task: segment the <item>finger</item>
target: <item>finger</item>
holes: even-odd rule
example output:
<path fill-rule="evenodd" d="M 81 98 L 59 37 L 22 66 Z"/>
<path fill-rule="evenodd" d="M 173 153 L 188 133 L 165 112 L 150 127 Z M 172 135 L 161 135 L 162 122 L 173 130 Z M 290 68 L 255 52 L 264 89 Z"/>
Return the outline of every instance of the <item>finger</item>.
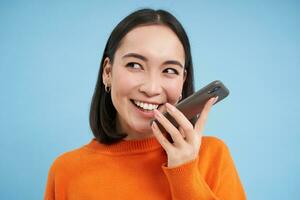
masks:
<path fill-rule="evenodd" d="M 167 110 L 170 115 L 175 119 L 178 124 L 182 129 L 185 134 L 186 140 L 189 141 L 193 140 L 194 138 L 194 128 L 192 124 L 184 115 L 181 111 L 180 111 L 174 106 L 168 103 L 166 103 Z"/>
<path fill-rule="evenodd" d="M 207 120 L 207 118 L 213 104 L 218 100 L 218 96 L 213 98 L 212 98 L 207 101 L 200 115 L 200 116 L 195 125 L 195 131 L 200 134 L 202 134 L 202 133 L 204 129 L 205 124 Z"/>
<path fill-rule="evenodd" d="M 184 139 L 186 139 L 186 135 L 183 129 L 181 128 L 183 127 L 179 127 L 179 131 Z"/>
<path fill-rule="evenodd" d="M 157 139 L 158 141 L 166 151 L 168 151 L 172 148 L 172 144 L 167 140 L 158 127 L 156 123 L 156 122 L 153 121 L 151 127 L 154 135 Z"/>
<path fill-rule="evenodd" d="M 175 145 L 178 145 L 183 144 L 184 140 L 178 129 L 166 118 L 161 112 L 155 109 L 154 111 L 155 115 L 155 117 L 159 122 L 165 129 L 170 135 L 171 136 L 173 140 Z"/>
<path fill-rule="evenodd" d="M 203 129 L 204 131 L 205 124 L 207 120 L 208 114 L 210 111 L 213 104 L 217 101 L 218 97 L 214 97 L 216 98 L 212 98 L 207 101 L 200 115 L 200 116 L 195 125 L 195 131 L 198 133 L 202 135 Z"/>

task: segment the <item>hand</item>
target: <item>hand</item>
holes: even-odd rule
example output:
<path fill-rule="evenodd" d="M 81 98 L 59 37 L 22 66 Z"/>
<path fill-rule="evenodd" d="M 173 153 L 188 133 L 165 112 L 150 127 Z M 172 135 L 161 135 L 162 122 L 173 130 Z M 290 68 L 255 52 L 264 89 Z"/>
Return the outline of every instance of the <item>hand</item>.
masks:
<path fill-rule="evenodd" d="M 155 122 L 152 123 L 152 129 L 153 133 L 159 142 L 165 150 L 167 154 L 168 160 L 168 167 L 175 167 L 181 165 L 197 158 L 200 149 L 204 126 L 206 122 L 208 114 L 212 106 L 217 100 L 218 97 L 216 97 L 208 100 L 203 108 L 200 116 L 194 127 L 192 124 L 177 108 L 170 104 L 166 102 L 167 111 L 177 122 L 179 126 L 178 130 L 159 110 L 154 110 L 155 117 L 170 135 L 174 142 L 173 144 L 168 141 L 162 133 Z"/>

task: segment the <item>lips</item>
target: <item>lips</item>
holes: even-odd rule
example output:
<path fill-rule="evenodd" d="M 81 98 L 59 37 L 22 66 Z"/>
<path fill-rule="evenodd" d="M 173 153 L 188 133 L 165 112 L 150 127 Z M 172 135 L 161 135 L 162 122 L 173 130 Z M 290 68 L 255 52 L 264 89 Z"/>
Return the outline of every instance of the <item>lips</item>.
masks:
<path fill-rule="evenodd" d="M 130 99 L 131 103 L 137 108 L 145 112 L 151 112 L 154 110 L 152 109 L 153 110 L 148 110 L 141 107 L 136 104 L 133 99 Z M 155 109 L 159 109 L 160 106 L 164 104 L 155 104 L 159 106 Z"/>

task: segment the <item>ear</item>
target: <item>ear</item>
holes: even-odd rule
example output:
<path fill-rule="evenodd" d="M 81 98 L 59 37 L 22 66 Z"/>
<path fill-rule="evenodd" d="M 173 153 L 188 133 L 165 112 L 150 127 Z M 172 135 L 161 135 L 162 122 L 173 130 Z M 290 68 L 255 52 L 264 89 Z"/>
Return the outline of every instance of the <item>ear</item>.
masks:
<path fill-rule="evenodd" d="M 185 82 L 187 75 L 187 70 L 185 68 L 184 73 L 183 77 L 184 75 L 183 79 L 183 82 Z"/>
<path fill-rule="evenodd" d="M 105 85 L 108 84 L 109 86 L 111 82 L 112 70 L 112 66 L 109 58 L 107 57 L 106 57 L 103 63 L 103 70 L 102 77 L 104 86 Z"/>

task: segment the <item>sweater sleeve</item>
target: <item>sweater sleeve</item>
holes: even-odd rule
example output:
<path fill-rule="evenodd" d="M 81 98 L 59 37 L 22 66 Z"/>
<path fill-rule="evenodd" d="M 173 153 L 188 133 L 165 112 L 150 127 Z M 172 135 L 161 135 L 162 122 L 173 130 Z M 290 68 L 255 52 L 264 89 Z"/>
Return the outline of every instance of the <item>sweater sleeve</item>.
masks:
<path fill-rule="evenodd" d="M 54 174 L 54 168 L 53 164 L 50 168 L 49 173 L 48 171 L 48 176 L 46 184 L 46 187 L 44 195 L 44 200 L 54 200 L 55 198 L 55 185 L 54 181 L 55 183 Z"/>
<path fill-rule="evenodd" d="M 168 180 L 173 200 L 184 200 L 186 199 L 193 200 L 242 200 L 247 199 L 241 183 L 229 151 L 224 142 L 219 149 L 220 149 L 216 155 L 212 155 L 206 158 L 212 158 L 210 159 L 206 159 L 205 163 L 199 161 L 201 154 L 194 160 L 179 166 L 171 168 L 168 168 L 165 163 L 162 168 Z M 208 184 L 204 177 L 208 177 L 205 174 L 201 174 L 201 165 L 207 165 L 206 168 L 211 168 L 209 176 L 213 180 L 213 184 Z M 216 162 L 215 159 L 220 160 Z"/>
<path fill-rule="evenodd" d="M 46 184 L 46 188 L 44 194 L 44 200 L 55 200 L 66 199 L 66 188 L 68 184 L 69 176 L 69 172 L 74 174 L 75 173 L 71 171 L 69 166 L 73 166 L 74 164 L 70 159 L 66 160 L 66 158 L 69 154 L 67 153 L 60 156 L 54 161 L 49 170 Z"/>

